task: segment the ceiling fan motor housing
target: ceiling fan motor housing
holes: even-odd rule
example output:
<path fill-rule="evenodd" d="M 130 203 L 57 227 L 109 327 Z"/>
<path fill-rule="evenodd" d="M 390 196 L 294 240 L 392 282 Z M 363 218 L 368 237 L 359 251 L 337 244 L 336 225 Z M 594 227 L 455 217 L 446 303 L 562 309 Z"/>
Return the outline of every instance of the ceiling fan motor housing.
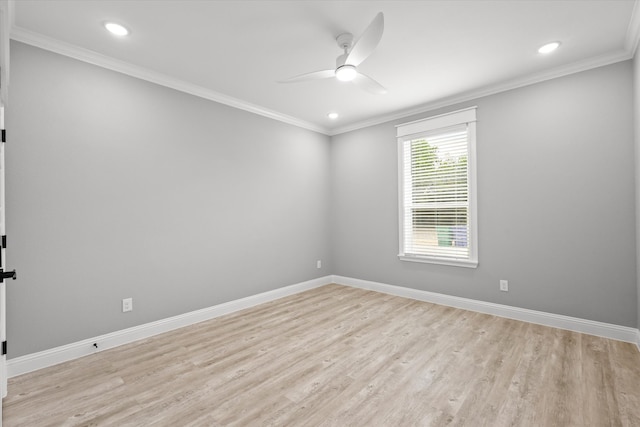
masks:
<path fill-rule="evenodd" d="M 351 48 L 353 44 L 353 42 L 354 36 L 350 33 L 342 33 L 336 37 L 336 41 L 338 45 L 341 49 L 345 50 L 346 54 Z"/>

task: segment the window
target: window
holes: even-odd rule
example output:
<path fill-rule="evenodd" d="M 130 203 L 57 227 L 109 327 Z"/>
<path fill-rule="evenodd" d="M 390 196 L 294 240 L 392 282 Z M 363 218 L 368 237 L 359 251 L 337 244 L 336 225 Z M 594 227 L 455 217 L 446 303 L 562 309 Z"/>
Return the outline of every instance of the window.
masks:
<path fill-rule="evenodd" d="M 476 107 L 399 125 L 397 129 L 399 161 L 400 260 L 424 262 L 467 267 L 477 267 L 477 234 L 475 168 L 475 119 Z"/>

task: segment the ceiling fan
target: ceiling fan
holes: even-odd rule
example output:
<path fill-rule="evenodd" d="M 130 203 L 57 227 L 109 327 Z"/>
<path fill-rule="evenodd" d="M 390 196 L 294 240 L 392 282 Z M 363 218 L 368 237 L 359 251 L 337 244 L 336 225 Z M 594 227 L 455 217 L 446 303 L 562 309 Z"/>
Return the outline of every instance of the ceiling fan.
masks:
<path fill-rule="evenodd" d="M 302 74 L 279 82 L 280 83 L 293 83 L 314 80 L 325 79 L 334 77 L 341 81 L 351 81 L 359 87 L 373 94 L 384 94 L 388 91 L 381 85 L 373 79 L 357 70 L 357 66 L 370 56 L 377 46 L 382 36 L 384 28 L 384 17 L 382 12 L 379 12 L 359 39 L 353 44 L 354 36 L 350 33 L 344 33 L 337 36 L 336 40 L 339 47 L 344 50 L 343 54 L 336 58 L 336 69 L 331 69 Z"/>

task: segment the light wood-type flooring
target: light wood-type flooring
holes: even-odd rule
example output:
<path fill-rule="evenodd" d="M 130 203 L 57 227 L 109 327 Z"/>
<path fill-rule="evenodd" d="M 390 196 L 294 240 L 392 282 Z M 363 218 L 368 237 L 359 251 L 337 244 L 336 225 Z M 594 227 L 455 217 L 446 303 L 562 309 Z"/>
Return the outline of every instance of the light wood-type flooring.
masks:
<path fill-rule="evenodd" d="M 338 285 L 328 285 L 178 330 L 11 379 L 8 398 L 4 401 L 4 426 L 252 426 L 257 425 L 306 426 L 640 426 L 640 353 L 635 345 Z"/>

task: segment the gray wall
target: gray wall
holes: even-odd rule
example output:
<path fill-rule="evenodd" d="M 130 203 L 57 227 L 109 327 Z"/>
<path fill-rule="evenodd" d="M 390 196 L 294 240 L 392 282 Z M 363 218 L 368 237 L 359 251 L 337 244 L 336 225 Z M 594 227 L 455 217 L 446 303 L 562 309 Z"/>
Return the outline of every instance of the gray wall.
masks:
<path fill-rule="evenodd" d="M 12 358 L 326 275 L 335 274 L 630 326 L 640 326 L 635 240 L 633 105 L 632 79 L 640 80 L 638 61 L 615 64 L 331 138 L 185 94 L 12 41 L 12 87 L 7 119 L 7 221 L 9 238 L 8 265 L 19 270 L 19 280 L 8 287 L 8 336 Z M 402 262 L 398 260 L 396 124 L 472 105 L 478 105 L 479 268 L 471 269 Z M 120 304 L 123 297 L 134 297 L 134 312 L 122 314 Z M 510 293 L 498 292 L 498 279 L 510 280 Z M 640 145 L 640 121 L 636 119 L 636 144 Z M 316 270 L 316 259 L 323 259 L 323 269 Z M 636 82 L 635 99 L 640 102 L 639 86 Z"/>
<path fill-rule="evenodd" d="M 334 274 L 627 326 L 637 326 L 637 300 L 635 238 L 634 155 L 632 113 L 632 63 L 628 61 L 486 97 L 432 112 L 332 137 L 332 246 Z M 477 104 L 479 268 L 473 269 L 398 261 L 397 165 L 395 124 L 454 110 Z M 509 293 L 499 292 L 499 279 L 509 279 Z"/>
<path fill-rule="evenodd" d="M 330 141 L 329 137 L 211 102 L 22 44 L 12 42 L 11 102 L 7 114 L 7 188 L 8 264 L 17 269 L 19 279 L 8 286 L 8 321 L 9 357 L 15 357 L 331 274 L 328 219 Z M 133 296 L 134 312 L 121 313 L 121 299 Z M 316 259 L 324 260 L 322 270 L 316 269 Z"/>

